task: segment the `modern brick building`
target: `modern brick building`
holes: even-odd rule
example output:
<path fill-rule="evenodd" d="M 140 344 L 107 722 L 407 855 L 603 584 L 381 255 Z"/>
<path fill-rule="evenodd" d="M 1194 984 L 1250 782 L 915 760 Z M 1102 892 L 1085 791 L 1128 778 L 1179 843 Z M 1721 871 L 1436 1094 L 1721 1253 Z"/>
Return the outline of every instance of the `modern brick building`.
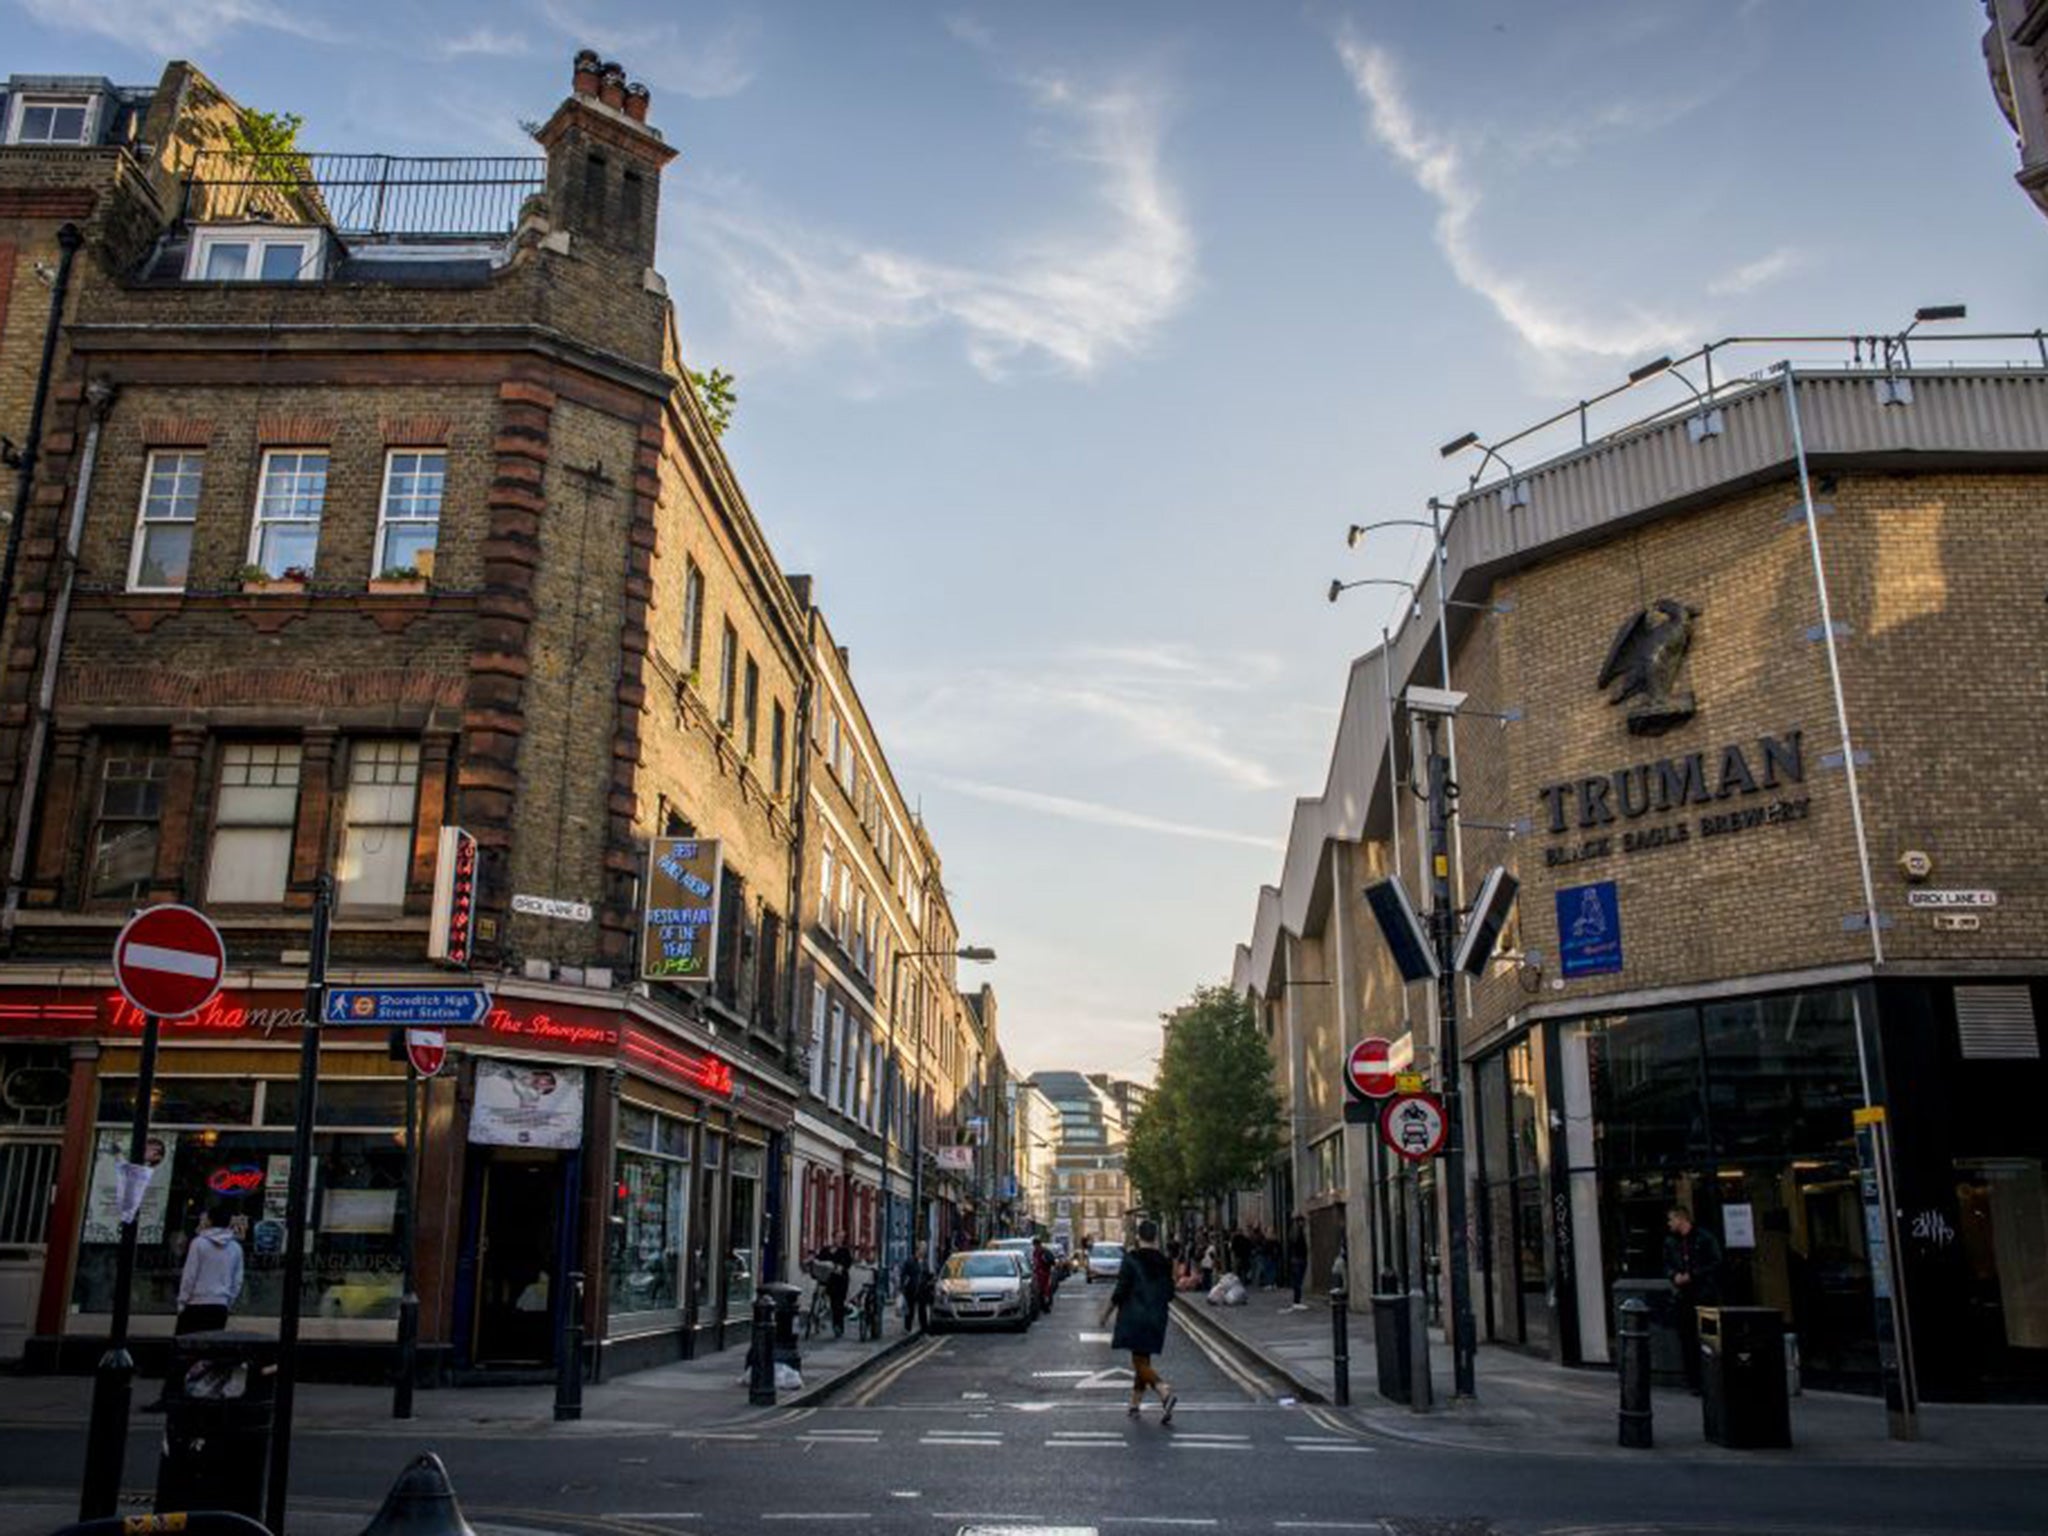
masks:
<path fill-rule="evenodd" d="M 1706 359 L 1709 395 L 1599 433 L 1596 405 L 1491 447 L 1486 467 L 1525 465 L 1458 497 L 1445 532 L 1452 689 L 1467 696 L 1453 728 L 1458 902 L 1497 864 L 1520 879 L 1519 901 L 1497 953 L 1459 993 L 1474 1292 L 1481 1334 L 1578 1364 L 1609 1360 L 1616 1285 L 1661 1280 L 1664 1211 L 1685 1202 L 1724 1240 L 1727 1300 L 1777 1307 L 1798 1335 L 1809 1380 L 1874 1387 L 1879 1359 L 1867 1214 L 1891 1244 L 1922 1390 L 1949 1399 L 2048 1394 L 2048 1293 L 2038 1280 L 2048 1225 L 2040 1019 L 2048 1002 L 2048 893 L 2035 739 L 2044 718 L 2042 596 L 2048 589 L 2048 380 L 2031 337 L 1974 342 L 1935 367 L 1924 334 L 1905 350 L 1846 339 L 1827 363 L 1777 365 L 1784 348 L 1723 343 Z M 1394 1040 L 1397 1060 L 1437 1071 L 1433 986 L 1403 984 L 1362 892 L 1391 873 L 1427 908 L 1420 738 L 1404 690 L 1442 686 L 1433 590 L 1423 586 L 1417 616 L 1353 664 L 1326 789 L 1297 805 L 1281 884 L 1263 890 L 1235 982 L 1262 1009 L 1296 1132 L 1274 1196 L 1308 1215 L 1316 1283 L 1347 1246 L 1354 1297 L 1366 1276 L 1402 1267 L 1406 1233 L 1374 1126 L 1345 1124 L 1344 1052 L 1366 1035 Z M 1898 1194 L 1891 1220 L 1865 1206 L 1856 1112 L 1885 1113 Z M 1677 393 L 1654 369 L 1603 408 L 1640 412 L 1645 388 Z M 1433 1286 L 1443 1273 L 1432 1220 L 1426 1235 Z"/>
<path fill-rule="evenodd" d="M 648 92 L 586 53 L 533 158 L 416 161 L 233 148 L 240 108 L 185 63 L 144 89 L 73 77 L 9 81 L 0 124 L 0 430 L 37 451 L 0 662 L 0 781 L 9 864 L 0 987 L 0 1255 L 0 1353 L 89 1362 L 107 1325 L 114 1247 L 109 1200 L 134 1090 L 140 1020 L 110 987 L 110 941 L 136 905 L 180 900 L 206 909 L 227 936 L 231 974 L 217 1004 L 167 1028 L 151 1122 L 167 1154 L 140 1219 L 139 1332 L 166 1333 L 179 1259 L 200 1203 L 227 1192 L 250 1223 L 249 1324 L 275 1315 L 307 950 L 317 893 L 332 880 L 331 980 L 339 986 L 450 979 L 435 921 L 451 828 L 476 840 L 466 968 L 494 992 L 486 1026 L 451 1033 L 451 1067 L 426 1088 L 418 1190 L 422 1342 L 432 1368 L 464 1373 L 549 1366 L 578 1273 L 591 1348 L 617 1370 L 738 1339 L 759 1281 L 788 1273 L 809 1219 L 793 1150 L 799 1116 L 853 1135 L 858 1105 L 815 1093 L 815 969 L 802 945 L 815 877 L 821 690 L 809 583 L 784 576 L 689 381 L 655 251 L 664 169 L 677 153 L 648 122 Z M 380 1030 L 324 1034 L 307 1329 L 338 1369 L 381 1369 L 397 1303 L 403 1076 Z M 718 913 L 689 980 L 646 970 L 651 842 L 694 844 Z M 64 244 L 76 238 L 48 368 L 41 350 Z M 929 837 L 897 815 L 890 836 L 937 881 Z M 48 381 L 41 434 L 28 431 L 38 379 Z M 841 807 L 848 828 L 883 823 Z"/>

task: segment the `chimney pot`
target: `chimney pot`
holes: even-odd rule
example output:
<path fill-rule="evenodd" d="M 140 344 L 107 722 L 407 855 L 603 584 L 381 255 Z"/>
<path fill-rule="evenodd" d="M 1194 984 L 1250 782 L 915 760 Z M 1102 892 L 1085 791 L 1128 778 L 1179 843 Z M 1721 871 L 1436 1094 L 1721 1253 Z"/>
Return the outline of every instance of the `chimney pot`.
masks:
<path fill-rule="evenodd" d="M 574 57 L 573 84 L 575 94 L 583 96 L 595 96 L 599 90 L 600 72 L 599 56 L 594 50 L 583 49 Z"/>
<path fill-rule="evenodd" d="M 634 82 L 627 86 L 624 104 L 624 110 L 633 121 L 642 123 L 646 121 L 651 101 L 650 92 L 643 83 Z"/>
<path fill-rule="evenodd" d="M 622 66 L 615 62 L 608 62 L 603 65 L 599 95 L 604 104 L 623 111 L 625 95 L 625 76 Z"/>

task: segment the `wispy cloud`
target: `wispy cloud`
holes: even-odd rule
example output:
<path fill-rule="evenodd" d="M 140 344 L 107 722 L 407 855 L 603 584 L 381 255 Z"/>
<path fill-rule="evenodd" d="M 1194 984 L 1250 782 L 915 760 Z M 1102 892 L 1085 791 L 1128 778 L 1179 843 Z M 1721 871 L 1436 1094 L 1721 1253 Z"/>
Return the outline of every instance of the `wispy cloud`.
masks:
<path fill-rule="evenodd" d="M 1211 841 L 1271 850 L 1284 849 L 1284 839 L 1207 827 L 1161 818 L 1094 801 L 975 780 L 939 776 L 929 781 L 938 787 L 972 798 L 1071 820 L 1156 834 L 1187 840 Z"/>
<path fill-rule="evenodd" d="M 179 0 L 170 4 L 147 0 L 15 0 L 20 9 L 42 24 L 98 34 L 146 53 L 182 56 L 206 47 L 229 34 L 245 28 L 268 30 L 313 40 L 332 40 L 337 34 L 325 24 L 269 0 Z"/>
<path fill-rule="evenodd" d="M 530 53 L 532 48 L 523 34 L 501 30 L 485 25 L 478 25 L 462 35 L 444 39 L 438 43 L 437 50 L 444 56 L 520 57 Z"/>
<path fill-rule="evenodd" d="M 1257 654 L 1223 661 L 1179 647 L 1083 646 L 991 665 L 950 667 L 916 696 L 892 735 L 905 759 L 966 774 L 1025 754 L 1046 762 L 1051 742 L 1086 742 L 1092 767 L 1120 771 L 1140 764 L 1194 769 L 1204 780 L 1240 791 L 1279 788 L 1276 772 L 1238 744 L 1242 723 L 1225 712 L 1272 678 L 1278 663 Z"/>
<path fill-rule="evenodd" d="M 697 99 L 717 99 L 737 95 L 751 83 L 756 73 L 755 59 L 760 31 L 759 17 L 750 12 L 734 12 L 718 25 L 684 27 L 674 21 L 645 26 L 630 26 L 599 14 L 600 8 L 565 0 L 539 0 L 539 13 L 575 44 L 594 47 L 620 60 L 632 76 Z"/>
<path fill-rule="evenodd" d="M 1677 319 L 1637 309 L 1620 316 L 1592 317 L 1537 291 L 1532 283 L 1499 269 L 1482 252 L 1476 226 L 1484 201 L 1478 174 L 1455 141 L 1427 125 L 1412 107 L 1393 58 L 1346 23 L 1339 27 L 1335 41 L 1338 54 L 1366 111 L 1369 131 L 1437 206 L 1434 237 L 1458 283 L 1487 302 L 1530 348 L 1549 356 L 1626 357 L 1680 342 L 1693 327 Z"/>
<path fill-rule="evenodd" d="M 735 198 L 700 207 L 690 231 L 740 326 L 787 353 L 802 354 L 837 344 L 876 346 L 891 338 L 943 328 L 958 333 L 969 362 L 985 376 L 1000 379 L 1028 360 L 1084 376 L 1138 349 L 1187 299 L 1194 283 L 1195 240 L 1162 162 L 1165 104 L 1159 92 L 1130 83 L 1093 91 L 1059 75 L 1026 81 L 1033 107 L 1065 128 L 1055 149 L 1094 177 L 1094 215 L 1080 229 L 1039 237 L 1000 259 L 981 264 L 934 259 L 837 232 L 815 230 Z"/>
<path fill-rule="evenodd" d="M 1738 266 L 1709 283 L 1707 291 L 1716 297 L 1732 297 L 1746 295 L 1795 271 L 1808 263 L 1809 255 L 1796 247 L 1784 246 L 1776 249 L 1761 257 Z"/>

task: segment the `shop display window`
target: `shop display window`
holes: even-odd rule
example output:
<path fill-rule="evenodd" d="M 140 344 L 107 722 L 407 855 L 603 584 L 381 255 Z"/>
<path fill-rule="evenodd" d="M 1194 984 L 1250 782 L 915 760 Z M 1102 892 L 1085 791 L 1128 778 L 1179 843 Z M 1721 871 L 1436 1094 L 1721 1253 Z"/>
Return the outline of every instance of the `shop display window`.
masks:
<path fill-rule="evenodd" d="M 729 1214 L 726 1263 L 726 1314 L 729 1319 L 745 1317 L 749 1313 L 758 1280 L 759 1253 L 760 1187 L 764 1158 L 761 1148 L 742 1145 L 732 1147 L 729 1180 Z"/>
<path fill-rule="evenodd" d="M 246 1259 L 245 1290 L 234 1311 L 241 1318 L 275 1317 L 280 1310 L 292 1144 L 289 1112 L 281 1126 L 267 1101 L 294 1082 L 256 1079 L 163 1077 L 156 1083 L 147 1156 L 155 1169 L 140 1213 L 133 1305 L 136 1316 L 172 1316 L 184 1257 L 203 1211 L 214 1201 L 227 1207 Z M 397 1210 L 405 1170 L 401 1086 L 387 1080 L 337 1080 L 322 1083 L 322 1099 L 333 1093 L 337 1110 L 356 1102 L 362 1119 L 349 1128 L 315 1132 L 304 1307 L 306 1317 L 340 1321 L 395 1318 L 403 1273 Z M 104 1078 L 73 1302 L 77 1314 L 111 1312 L 118 1242 L 114 1165 L 126 1156 L 135 1080 Z M 336 1116 L 321 1115 L 322 1127 L 340 1124 Z"/>
<path fill-rule="evenodd" d="M 681 1262 L 685 1247 L 690 1171 L 690 1123 L 626 1102 L 620 1103 L 612 1209 L 608 1233 L 607 1298 L 613 1329 L 625 1318 L 641 1315 L 671 1325 L 682 1304 Z"/>

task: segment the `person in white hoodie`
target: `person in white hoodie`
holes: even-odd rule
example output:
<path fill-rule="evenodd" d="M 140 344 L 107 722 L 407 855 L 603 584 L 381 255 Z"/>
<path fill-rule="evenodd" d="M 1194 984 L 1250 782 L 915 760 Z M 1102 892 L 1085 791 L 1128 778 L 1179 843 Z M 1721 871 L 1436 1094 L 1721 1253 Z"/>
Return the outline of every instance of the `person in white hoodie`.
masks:
<path fill-rule="evenodd" d="M 178 1290 L 179 1308 L 173 1330 L 179 1335 L 224 1329 L 242 1289 L 244 1277 L 244 1254 L 231 1226 L 232 1216 L 224 1204 L 214 1204 L 203 1213 L 199 1230 L 188 1247 Z"/>

